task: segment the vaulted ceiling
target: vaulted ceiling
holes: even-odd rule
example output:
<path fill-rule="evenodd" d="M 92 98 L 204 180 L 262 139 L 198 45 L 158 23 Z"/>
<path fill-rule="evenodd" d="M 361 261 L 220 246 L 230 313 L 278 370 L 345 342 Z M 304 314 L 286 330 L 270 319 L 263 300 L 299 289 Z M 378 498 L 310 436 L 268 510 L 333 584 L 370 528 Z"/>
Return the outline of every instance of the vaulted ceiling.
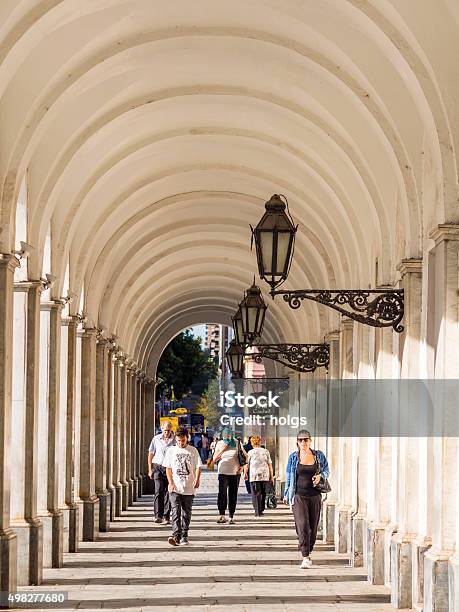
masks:
<path fill-rule="evenodd" d="M 63 294 L 68 264 L 70 290 L 83 297 L 89 324 L 102 325 L 117 335 L 124 350 L 144 367 L 155 362 L 168 341 L 183 327 L 207 321 L 227 323 L 256 269 L 254 253 L 250 251 L 250 224 L 256 224 L 271 193 L 284 193 L 289 200 L 291 213 L 300 227 L 288 287 L 366 287 L 395 282 L 399 260 L 420 256 L 430 231 L 437 223 L 459 220 L 457 170 L 459 73 L 453 64 L 459 55 L 459 5 L 453 0 L 236 0 L 229 2 L 205 0 L 159 2 L 137 0 L 1 0 L 0 9 L 0 128 L 1 250 L 10 252 L 19 236 L 15 236 L 16 205 L 21 185 L 27 183 L 27 241 L 37 247 L 28 264 L 31 279 L 49 271 L 56 275 L 55 296 Z M 269 302 L 265 341 L 319 341 L 331 325 L 330 314 L 312 303 L 294 312 L 278 300 Z M 42 268 L 51 227 L 51 269 Z"/>

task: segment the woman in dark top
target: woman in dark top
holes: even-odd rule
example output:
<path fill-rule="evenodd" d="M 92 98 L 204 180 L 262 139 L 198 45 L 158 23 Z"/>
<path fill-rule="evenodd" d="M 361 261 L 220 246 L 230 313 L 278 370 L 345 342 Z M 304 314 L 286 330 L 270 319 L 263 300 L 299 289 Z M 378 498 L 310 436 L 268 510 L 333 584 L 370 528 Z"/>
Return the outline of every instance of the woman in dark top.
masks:
<path fill-rule="evenodd" d="M 311 437 L 309 431 L 303 430 L 297 434 L 297 450 L 290 455 L 287 466 L 287 472 L 284 499 L 284 503 L 290 503 L 294 515 L 296 531 L 299 541 L 299 548 L 303 557 L 301 568 L 306 569 L 312 566 L 310 555 L 315 544 L 322 505 L 321 493 L 314 487 L 322 480 L 326 480 L 329 475 L 328 463 L 324 454 L 320 451 L 311 449 Z"/>

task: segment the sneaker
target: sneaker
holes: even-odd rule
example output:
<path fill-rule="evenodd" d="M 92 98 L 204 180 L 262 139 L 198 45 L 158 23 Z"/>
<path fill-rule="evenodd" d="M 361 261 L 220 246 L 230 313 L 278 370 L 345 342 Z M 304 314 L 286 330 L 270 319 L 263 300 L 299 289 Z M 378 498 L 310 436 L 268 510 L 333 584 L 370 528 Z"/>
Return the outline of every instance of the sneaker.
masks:
<path fill-rule="evenodd" d="M 161 522 L 164 525 L 168 525 L 170 524 L 170 520 L 166 518 L 163 518 Z"/>
<path fill-rule="evenodd" d="M 155 518 L 154 521 L 154 523 L 162 523 L 163 519 L 161 518 Z"/>
<path fill-rule="evenodd" d="M 307 569 L 311 568 L 312 564 L 312 562 L 310 558 L 306 557 L 304 557 L 300 566 L 301 569 Z"/>
<path fill-rule="evenodd" d="M 234 521 L 233 517 L 230 517 L 229 522 L 229 524 L 235 524 L 235 519 Z"/>
<path fill-rule="evenodd" d="M 226 520 L 225 516 L 221 515 L 217 520 L 217 523 L 222 524 L 222 523 L 226 523 L 227 522 L 227 518 Z"/>
<path fill-rule="evenodd" d="M 188 538 L 188 537 L 183 536 L 180 542 L 180 546 L 185 546 L 190 544 Z"/>
<path fill-rule="evenodd" d="M 172 546 L 179 546 L 180 544 L 180 543 L 174 536 L 170 536 L 168 539 L 168 543 Z"/>

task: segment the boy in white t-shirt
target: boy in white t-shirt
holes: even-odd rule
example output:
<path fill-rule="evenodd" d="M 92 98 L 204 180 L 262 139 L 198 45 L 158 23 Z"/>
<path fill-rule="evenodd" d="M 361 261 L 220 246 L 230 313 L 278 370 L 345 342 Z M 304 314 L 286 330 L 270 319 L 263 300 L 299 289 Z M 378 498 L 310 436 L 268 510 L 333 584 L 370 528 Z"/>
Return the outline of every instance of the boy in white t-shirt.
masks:
<path fill-rule="evenodd" d="M 171 507 L 171 518 L 173 533 L 167 540 L 172 546 L 189 545 L 188 532 L 191 518 L 195 489 L 199 488 L 202 468 L 201 458 L 196 448 L 188 444 L 188 430 L 184 427 L 178 427 L 175 435 L 176 445 L 168 448 L 163 461 L 163 465 L 166 469 Z"/>

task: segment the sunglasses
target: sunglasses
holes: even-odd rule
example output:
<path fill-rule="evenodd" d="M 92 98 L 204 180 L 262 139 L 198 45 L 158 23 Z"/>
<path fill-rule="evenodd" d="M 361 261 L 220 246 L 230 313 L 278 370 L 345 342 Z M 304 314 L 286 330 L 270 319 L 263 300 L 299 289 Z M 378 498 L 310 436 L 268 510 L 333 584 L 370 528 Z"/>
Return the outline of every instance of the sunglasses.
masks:
<path fill-rule="evenodd" d="M 312 438 L 297 438 L 297 441 L 300 442 L 305 442 L 310 440 Z"/>

